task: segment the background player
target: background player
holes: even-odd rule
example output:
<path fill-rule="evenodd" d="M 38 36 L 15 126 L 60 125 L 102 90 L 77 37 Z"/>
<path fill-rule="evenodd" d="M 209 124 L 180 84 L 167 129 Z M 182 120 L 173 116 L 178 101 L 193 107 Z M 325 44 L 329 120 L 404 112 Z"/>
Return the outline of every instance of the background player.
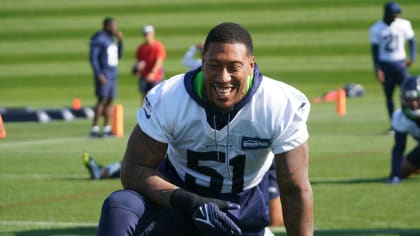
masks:
<path fill-rule="evenodd" d="M 186 53 L 184 55 L 182 59 L 182 63 L 188 68 L 190 69 L 194 69 L 201 66 L 202 60 L 203 49 L 203 45 L 202 43 L 198 43 L 198 44 L 190 46 L 190 47 Z"/>
<path fill-rule="evenodd" d="M 142 30 L 145 40 L 137 49 L 136 54 L 136 63 L 133 69 L 133 74 L 139 77 L 139 90 L 141 94 L 145 95 L 152 88 L 157 84 L 164 79 L 164 70 L 163 65 L 166 58 L 166 50 L 163 43 L 159 41 L 155 38 L 155 31 L 153 25 L 145 25 Z"/>
<path fill-rule="evenodd" d="M 285 225 L 288 235 L 313 235 L 313 204 L 312 191 L 308 177 L 308 133 L 306 123 L 310 107 L 308 100 L 301 92 L 286 84 L 262 75 L 254 61 L 252 40 L 247 30 L 235 23 L 221 23 L 210 31 L 205 42 L 202 67 L 184 74 L 178 75 L 157 85 L 145 97 L 142 108 L 138 112 L 138 121 L 129 138 L 121 169 L 121 179 L 125 189 L 113 193 L 104 201 L 98 235 L 130 235 L 135 234 L 172 235 L 263 235 L 265 227 L 268 223 L 267 190 L 268 179 L 265 174 L 275 158 L 278 184 L 282 195 Z"/>
<path fill-rule="evenodd" d="M 392 120 L 392 126 L 395 131 L 394 144 L 392 151 L 392 161 L 390 179 L 386 182 L 393 184 L 400 182 L 401 178 L 405 178 L 414 173 L 420 169 L 420 147 L 419 143 L 403 158 L 407 141 L 407 135 L 410 134 L 418 143 L 420 139 L 420 77 L 410 77 L 405 80 L 401 86 L 401 96 L 402 109 L 396 110 L 393 115 Z"/>
<path fill-rule="evenodd" d="M 90 137 L 100 137 L 99 119 L 103 115 L 104 119 L 103 135 L 106 136 L 112 135 L 111 118 L 112 120 L 112 103 L 117 91 L 117 81 L 118 73 L 117 68 L 119 59 L 122 57 L 123 38 L 123 34 L 118 30 L 116 21 L 110 17 L 106 17 L 103 22 L 103 29 L 92 36 L 90 40 L 90 62 L 94 73 L 95 93 L 97 100 L 94 111 L 94 116 L 90 133 Z M 118 41 L 118 47 L 115 43 L 113 37 L 116 37 Z"/>
<path fill-rule="evenodd" d="M 408 20 L 400 18 L 401 8 L 396 2 L 389 2 L 384 5 L 384 14 L 383 19 L 377 22 L 370 27 L 370 38 L 374 68 L 377 79 L 382 84 L 386 100 L 386 104 L 388 115 L 390 119 L 394 110 L 393 94 L 396 86 L 400 84 L 408 75 L 407 67 L 408 67 L 412 64 L 416 57 L 416 45 L 413 30 L 411 24 Z M 408 41 L 410 56 L 409 60 L 406 61 L 405 42 Z M 393 133 L 392 127 L 386 132 Z"/>

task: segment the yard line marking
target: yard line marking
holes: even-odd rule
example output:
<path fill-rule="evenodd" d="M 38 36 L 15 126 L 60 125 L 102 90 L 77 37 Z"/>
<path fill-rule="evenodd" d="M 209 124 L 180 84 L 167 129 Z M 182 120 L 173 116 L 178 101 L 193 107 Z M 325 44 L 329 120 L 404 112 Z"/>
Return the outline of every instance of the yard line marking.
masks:
<path fill-rule="evenodd" d="M 4 225 L 29 226 L 38 226 L 49 227 L 53 226 L 58 227 L 65 227 L 84 226 L 91 226 L 95 227 L 99 224 L 95 223 L 77 222 L 65 222 L 45 221 L 26 221 L 0 220 L 0 225 Z"/>
<path fill-rule="evenodd" d="M 0 174 L 0 179 L 12 179 L 16 180 L 27 179 L 37 179 L 41 180 L 50 179 L 87 179 L 89 178 L 87 174 L 85 175 L 77 174 L 79 175 L 66 175 L 56 174 L 58 175 L 50 174 Z"/>
<path fill-rule="evenodd" d="M 44 198 L 33 199 L 25 201 L 13 202 L 15 203 L 0 204 L 0 209 L 7 209 L 21 207 L 34 205 L 43 204 L 49 204 L 61 201 L 72 200 L 79 199 L 88 196 L 92 196 L 106 193 L 110 193 L 116 190 L 115 188 L 108 188 L 104 189 L 100 189 L 75 193 L 71 194 L 57 196 Z"/>
<path fill-rule="evenodd" d="M 39 139 L 35 140 L 19 141 L 12 143 L 8 143 L 0 144 L 0 148 L 8 148 L 21 147 L 37 145 L 48 144 L 54 144 L 77 140 L 89 140 L 89 138 L 85 136 L 74 136 L 70 137 L 54 138 Z"/>

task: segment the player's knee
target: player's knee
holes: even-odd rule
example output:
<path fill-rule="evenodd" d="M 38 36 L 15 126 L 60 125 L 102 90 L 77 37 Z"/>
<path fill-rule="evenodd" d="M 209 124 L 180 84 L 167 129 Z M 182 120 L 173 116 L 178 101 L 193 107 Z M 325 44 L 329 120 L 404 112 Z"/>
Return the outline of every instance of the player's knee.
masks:
<path fill-rule="evenodd" d="M 402 178 L 406 178 L 412 174 L 416 173 L 416 172 L 419 168 L 418 163 L 413 163 L 412 161 L 408 160 L 404 160 L 402 166 L 401 173 L 402 171 Z"/>
<path fill-rule="evenodd" d="M 106 198 L 103 205 L 103 209 L 116 209 L 124 211 L 128 211 L 140 217 L 144 214 L 145 207 L 144 200 L 142 196 L 136 192 L 131 190 L 119 190 L 114 192 L 107 198 Z"/>

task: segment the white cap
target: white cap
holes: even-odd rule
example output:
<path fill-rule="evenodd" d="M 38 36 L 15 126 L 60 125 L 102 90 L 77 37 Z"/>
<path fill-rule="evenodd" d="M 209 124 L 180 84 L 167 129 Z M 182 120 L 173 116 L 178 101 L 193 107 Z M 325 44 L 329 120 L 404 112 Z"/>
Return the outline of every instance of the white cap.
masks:
<path fill-rule="evenodd" d="M 151 25 L 146 25 L 142 28 L 142 32 L 143 34 L 147 34 L 153 32 L 154 32 L 154 27 Z"/>

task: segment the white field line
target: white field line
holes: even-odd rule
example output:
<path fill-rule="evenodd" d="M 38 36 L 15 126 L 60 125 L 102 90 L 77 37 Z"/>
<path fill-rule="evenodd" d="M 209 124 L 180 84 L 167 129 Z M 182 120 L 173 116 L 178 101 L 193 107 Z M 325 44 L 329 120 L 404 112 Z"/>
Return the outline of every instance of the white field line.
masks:
<path fill-rule="evenodd" d="M 98 225 L 98 223 L 75 222 L 65 222 L 45 221 L 16 221 L 0 220 L 0 225 L 15 226 L 31 226 L 50 227 L 65 227 L 84 226 L 94 226 L 94 227 Z"/>
<path fill-rule="evenodd" d="M 39 146 L 37 145 L 52 144 L 65 143 L 70 141 L 79 140 L 77 141 L 83 140 L 85 141 L 89 138 L 86 136 L 74 136 L 72 137 L 52 138 L 31 140 L 23 141 L 19 141 L 12 143 L 0 143 L 0 150 L 3 149 L 20 147 L 35 146 L 33 145 Z"/>
<path fill-rule="evenodd" d="M 10 179 L 14 180 L 27 179 L 38 179 L 42 180 L 49 179 L 67 179 L 65 178 L 74 179 L 86 179 L 89 177 L 87 172 L 86 175 L 80 175 L 82 174 L 74 175 L 63 175 L 43 174 L 0 174 L 0 179 Z"/>

